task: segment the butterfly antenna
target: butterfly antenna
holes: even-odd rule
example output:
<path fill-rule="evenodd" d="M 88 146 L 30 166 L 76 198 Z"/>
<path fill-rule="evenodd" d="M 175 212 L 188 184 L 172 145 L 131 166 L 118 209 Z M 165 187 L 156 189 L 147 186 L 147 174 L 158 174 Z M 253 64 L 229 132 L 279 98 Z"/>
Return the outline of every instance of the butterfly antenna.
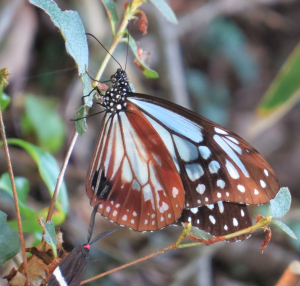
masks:
<path fill-rule="evenodd" d="M 103 48 L 118 64 L 122 70 L 122 67 L 118 61 L 116 59 L 104 46 L 95 36 L 89 33 L 85 33 L 85 34 L 93 37 Z"/>
<path fill-rule="evenodd" d="M 88 242 L 86 243 L 90 244 L 91 239 L 94 227 L 95 221 L 95 217 L 97 212 L 98 206 L 98 205 L 94 207 L 90 220 L 88 234 L 87 240 Z"/>
<path fill-rule="evenodd" d="M 78 121 L 84 119 L 89 118 L 96 115 L 101 114 L 101 113 L 106 112 L 106 110 L 102 110 L 102 111 L 89 115 L 87 115 L 87 116 L 75 119 L 70 119 L 70 121 Z"/>
<path fill-rule="evenodd" d="M 100 234 L 89 243 L 91 245 L 99 240 L 112 233 L 117 231 L 119 229 L 116 229 L 111 231 L 105 232 Z"/>
<path fill-rule="evenodd" d="M 111 80 L 101 81 L 97 80 L 93 78 L 89 75 L 88 71 L 86 71 L 87 74 L 90 79 L 95 82 L 104 83 L 111 82 Z"/>

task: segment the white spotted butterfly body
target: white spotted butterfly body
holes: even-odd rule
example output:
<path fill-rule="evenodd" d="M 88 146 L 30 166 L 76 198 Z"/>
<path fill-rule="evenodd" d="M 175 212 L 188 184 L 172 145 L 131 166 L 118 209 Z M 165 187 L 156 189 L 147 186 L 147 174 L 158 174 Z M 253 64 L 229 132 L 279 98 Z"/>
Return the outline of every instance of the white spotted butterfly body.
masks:
<path fill-rule="evenodd" d="M 236 134 L 184 108 L 165 100 L 147 95 L 132 93 L 125 71 L 118 69 L 111 79 L 114 85 L 106 91 L 102 105 L 106 110 L 101 129 L 87 176 L 87 193 L 93 206 L 99 205 L 98 212 L 116 223 L 127 226 L 138 231 L 153 231 L 171 224 L 181 224 L 181 222 L 188 222 L 216 236 L 224 235 L 250 226 L 252 222 L 246 204 L 254 205 L 266 203 L 276 195 L 279 189 L 279 185 L 273 170 L 254 148 Z M 236 239 L 246 238 L 241 236 Z"/>

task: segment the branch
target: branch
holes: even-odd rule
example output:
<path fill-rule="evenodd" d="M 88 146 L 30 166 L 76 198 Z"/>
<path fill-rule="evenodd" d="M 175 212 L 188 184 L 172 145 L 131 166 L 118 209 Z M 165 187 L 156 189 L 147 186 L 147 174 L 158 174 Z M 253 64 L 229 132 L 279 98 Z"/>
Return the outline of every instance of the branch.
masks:
<path fill-rule="evenodd" d="M 100 274 L 91 278 L 82 281 L 80 285 L 82 285 L 115 272 L 133 265 L 146 260 L 155 256 L 160 255 L 166 252 L 174 249 L 178 249 L 192 247 L 202 245 L 204 244 L 208 246 L 209 245 L 220 241 L 224 241 L 245 234 L 250 234 L 256 230 L 266 227 L 270 223 L 272 218 L 269 216 L 265 217 L 260 217 L 256 224 L 250 227 L 224 236 L 214 237 L 210 239 L 204 240 L 198 237 L 198 242 L 193 243 L 181 244 L 185 237 L 190 238 L 190 231 L 192 226 L 191 223 L 186 224 L 181 234 L 176 242 L 167 247 L 161 249 L 155 252 L 138 259 L 134 261 Z M 284 286 L 282 285 L 275 285 L 278 286 Z M 193 235 L 193 240 L 195 237 Z M 293 286 L 295 285 L 290 285 Z"/>

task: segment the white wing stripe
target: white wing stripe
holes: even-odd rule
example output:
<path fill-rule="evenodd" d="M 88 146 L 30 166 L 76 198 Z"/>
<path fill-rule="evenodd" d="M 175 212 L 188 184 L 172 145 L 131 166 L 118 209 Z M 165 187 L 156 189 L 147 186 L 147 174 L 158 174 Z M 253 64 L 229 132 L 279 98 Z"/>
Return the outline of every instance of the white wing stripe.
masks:
<path fill-rule="evenodd" d="M 198 143 L 203 141 L 203 135 L 202 137 L 201 127 L 197 124 L 182 116 L 169 110 L 164 108 L 157 105 L 152 104 L 152 103 L 134 99 L 135 98 L 129 98 L 127 99 L 136 105 L 156 118 L 166 126 L 171 129 L 180 134 Z M 180 124 L 177 123 L 180 122 Z"/>
<path fill-rule="evenodd" d="M 180 170 L 178 162 L 173 143 L 170 133 L 164 128 L 151 118 L 145 114 L 144 114 L 148 120 L 157 132 L 163 141 L 166 147 L 171 155 L 172 158 L 178 171 L 179 173 L 180 171 Z"/>
<path fill-rule="evenodd" d="M 244 165 L 239 158 L 231 148 L 223 139 L 222 137 L 218 135 L 214 135 L 213 137 L 214 139 L 218 144 L 227 154 L 240 169 L 243 173 L 245 176 L 249 178 L 250 176 Z"/>
<path fill-rule="evenodd" d="M 122 124 L 123 135 L 125 149 L 128 156 L 128 159 L 131 163 L 133 167 L 134 165 L 135 174 L 140 184 L 141 185 L 145 185 L 148 180 L 148 167 L 146 163 L 149 159 L 143 145 L 131 124 L 127 117 L 125 113 L 119 112 Z"/>

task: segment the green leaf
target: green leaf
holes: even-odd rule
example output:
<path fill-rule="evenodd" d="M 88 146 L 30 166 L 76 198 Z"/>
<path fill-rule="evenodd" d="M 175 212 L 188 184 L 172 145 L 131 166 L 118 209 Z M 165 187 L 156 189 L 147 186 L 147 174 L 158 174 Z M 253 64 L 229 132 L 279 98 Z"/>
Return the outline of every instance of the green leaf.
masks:
<path fill-rule="evenodd" d="M 34 233 L 36 237 L 39 237 L 42 232 L 42 230 L 38 220 L 39 217 L 43 217 L 44 220 L 46 220 L 48 212 L 48 207 L 45 208 L 37 212 L 32 213 L 34 214 L 27 215 L 23 218 L 22 219 L 22 224 L 23 232 L 26 233 Z M 64 212 L 60 211 L 54 211 L 54 212 L 51 219 L 55 226 L 56 225 L 61 225 L 65 219 L 66 216 Z M 18 225 L 17 220 L 12 220 L 8 222 L 9 226 L 14 230 L 18 230 Z"/>
<path fill-rule="evenodd" d="M 85 72 L 88 65 L 88 47 L 84 27 L 80 18 L 77 12 L 73 11 L 66 11 L 62 12 L 55 2 L 51 0 L 29 0 L 30 3 L 37 6 L 45 11 L 50 17 L 53 22 L 60 30 L 65 40 L 66 44 L 66 49 L 69 54 L 73 57 L 78 67 L 79 75 Z"/>
<path fill-rule="evenodd" d="M 272 218 L 279 218 L 283 216 L 289 211 L 291 204 L 291 195 L 288 188 L 286 187 L 284 187 L 280 189 L 278 193 L 274 199 L 270 200 L 269 213 L 270 216 L 272 216 Z"/>
<path fill-rule="evenodd" d="M 168 4 L 163 0 L 150 0 L 155 7 L 165 16 L 168 21 L 174 24 L 177 24 L 178 22 L 176 16 Z"/>
<path fill-rule="evenodd" d="M 40 224 L 42 227 L 45 233 L 44 236 L 45 240 L 52 248 L 54 252 L 54 256 L 57 257 L 56 240 L 56 234 L 54 225 L 52 221 L 45 223 L 42 217 L 39 220 Z"/>
<path fill-rule="evenodd" d="M 260 103 L 259 104 L 256 110 L 256 116 L 253 123 L 249 129 L 249 133 L 254 136 L 268 128 L 282 118 L 285 114 L 289 112 L 294 105 L 299 101 L 300 97 L 300 82 L 299 78 L 300 62 L 300 43 L 297 46 L 288 58 L 280 70 L 278 74 L 269 87 Z"/>
<path fill-rule="evenodd" d="M 54 191 L 57 180 L 60 170 L 54 157 L 49 153 L 32 144 L 19 139 L 8 139 L 8 143 L 12 145 L 16 145 L 26 150 L 37 164 L 40 174 L 48 189 L 52 197 Z M 66 186 L 63 181 L 57 198 L 56 207 L 64 212 L 64 214 L 68 213 L 68 198 Z"/>
<path fill-rule="evenodd" d="M 114 1 L 108 0 L 102 0 L 103 5 L 104 5 L 110 21 L 112 29 L 113 35 L 115 35 L 115 24 L 118 20 L 118 16 L 116 6 Z"/>
<path fill-rule="evenodd" d="M 83 97 L 84 105 L 88 107 L 91 107 L 93 104 L 94 93 L 94 89 L 91 84 L 91 81 L 87 73 L 84 73 L 80 78 L 83 84 L 83 92 L 84 96 Z"/>
<path fill-rule="evenodd" d="M 2 267 L 4 263 L 13 257 L 19 252 L 21 248 L 20 241 L 18 234 L 11 229 L 7 223 L 7 216 L 4 212 L 0 211 L 0 230 L 1 228 L 0 235 L 0 268 Z"/>
<path fill-rule="evenodd" d="M 31 215 L 36 213 L 34 210 L 26 205 L 27 198 L 29 190 L 29 183 L 27 179 L 22 177 L 14 177 L 16 188 L 18 198 L 19 206 L 20 211 L 23 216 Z M 1 177 L 0 178 L 0 190 L 2 190 L 10 196 L 13 201 L 13 193 L 10 178 L 8 173 L 3 173 Z"/>
<path fill-rule="evenodd" d="M 297 240 L 297 238 L 293 231 L 285 224 L 280 221 L 276 220 L 271 220 L 271 223 L 275 225 L 281 229 L 286 233 L 292 238 L 296 240 Z"/>
<path fill-rule="evenodd" d="M 202 239 L 205 240 L 211 239 L 213 236 L 210 234 L 196 227 L 192 227 L 189 232 L 193 235 Z"/>
<path fill-rule="evenodd" d="M 0 97 L 0 101 L 1 111 L 4 111 L 7 107 L 9 104 L 11 100 L 11 99 L 6 93 L 2 92 Z"/>
<path fill-rule="evenodd" d="M 145 63 L 141 62 L 138 55 L 138 51 L 137 46 L 135 41 L 129 33 L 129 45 L 131 49 L 134 54 L 136 59 L 138 62 L 140 66 L 139 67 L 142 71 L 144 75 L 148 78 L 158 78 L 158 73 L 153 70 L 150 69 Z"/>
<path fill-rule="evenodd" d="M 75 110 L 75 126 L 77 131 L 80 137 L 81 135 L 87 131 L 87 125 L 86 121 L 87 111 L 85 107 L 86 106 L 81 106 L 80 108 Z"/>
<path fill-rule="evenodd" d="M 66 127 L 63 121 L 55 109 L 55 105 L 53 101 L 45 98 L 35 96 L 31 94 L 27 94 L 25 101 L 25 113 L 22 119 L 22 123 L 23 131 L 26 134 L 35 133 L 38 139 L 39 145 L 44 149 L 50 152 L 55 152 L 59 151 L 63 144 L 65 139 L 66 131 Z"/>

